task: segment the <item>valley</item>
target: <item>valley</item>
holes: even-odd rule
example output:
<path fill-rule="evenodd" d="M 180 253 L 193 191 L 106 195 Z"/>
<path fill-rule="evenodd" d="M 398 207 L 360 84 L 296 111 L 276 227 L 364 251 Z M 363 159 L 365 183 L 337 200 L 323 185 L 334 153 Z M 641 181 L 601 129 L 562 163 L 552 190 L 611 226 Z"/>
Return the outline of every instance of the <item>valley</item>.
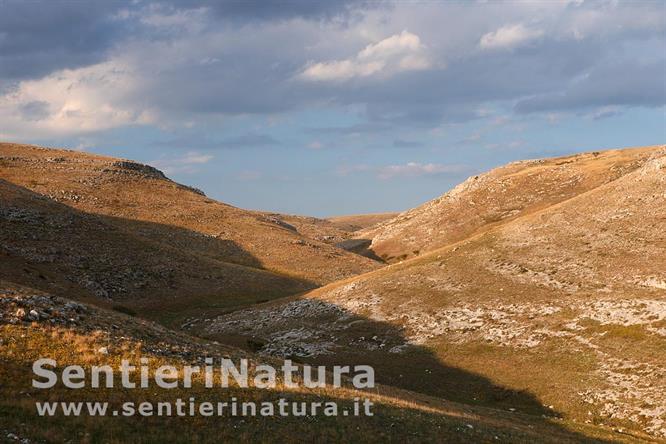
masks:
<path fill-rule="evenodd" d="M 379 407 L 373 418 L 334 420 L 315 418 L 317 433 L 295 419 L 273 424 L 268 418 L 226 419 L 222 434 L 272 440 L 321 436 L 366 440 L 401 439 L 408 442 L 475 441 L 494 442 L 663 442 L 666 438 L 666 146 L 588 152 L 559 158 L 519 161 L 472 177 L 435 200 L 399 214 L 373 214 L 324 219 L 240 209 L 206 197 L 203 192 L 175 182 L 153 167 L 127 160 L 71 151 L 5 143 L 0 144 L 0 351 L 3 376 L 20 382 L 15 386 L 1 385 L 0 428 L 32 438 L 30 404 L 21 394 L 39 395 L 21 374 L 32 359 L 48 353 L 74 365 L 83 359 L 87 366 L 146 355 L 156 363 L 198 363 L 206 356 L 246 358 L 253 365 L 291 359 L 299 365 L 373 366 L 379 386 L 375 391 L 298 388 L 290 396 L 315 399 L 334 397 L 349 405 L 357 396 L 368 396 Z M 32 439 L 60 441 L 82 432 L 101 440 L 142 437 L 146 429 L 164 439 L 174 439 L 177 429 L 160 429 L 160 419 L 133 419 L 132 427 L 123 427 L 113 418 L 77 419 L 74 425 L 52 418 Z M 231 388 L 232 393 L 255 399 L 273 399 L 291 392 L 281 385 L 271 390 Z M 199 418 L 183 420 L 181 426 L 202 441 L 217 427 Z M 197 394 L 218 399 L 223 395 L 198 388 Z M 72 397 L 60 386 L 49 397 Z M 168 393 L 157 390 L 150 398 L 164 398 Z M 116 400 L 120 395 L 111 391 L 104 395 Z"/>

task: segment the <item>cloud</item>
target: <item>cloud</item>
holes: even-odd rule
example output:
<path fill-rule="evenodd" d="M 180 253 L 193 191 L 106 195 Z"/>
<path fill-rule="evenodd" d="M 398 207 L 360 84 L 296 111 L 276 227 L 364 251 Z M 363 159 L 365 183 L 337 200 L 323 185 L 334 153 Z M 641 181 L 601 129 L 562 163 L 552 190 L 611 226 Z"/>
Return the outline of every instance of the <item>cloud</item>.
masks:
<path fill-rule="evenodd" d="M 380 131 L 386 131 L 391 128 L 385 123 L 377 122 L 370 123 L 356 124 L 348 126 L 317 127 L 313 128 L 306 128 L 305 131 L 311 134 L 329 134 L 343 136 L 352 136 L 364 134 L 373 133 Z"/>
<path fill-rule="evenodd" d="M 393 146 L 399 148 L 414 148 L 421 147 L 424 145 L 422 142 L 399 139 L 395 139 L 393 142 Z"/>
<path fill-rule="evenodd" d="M 201 164 L 209 162 L 213 157 L 212 155 L 204 154 L 200 154 L 196 152 L 189 152 L 181 158 L 181 161 L 186 164 Z"/>
<path fill-rule="evenodd" d="M 285 2 L 249 2 L 234 0 L 193 0 L 185 2 L 176 0 L 158 2 L 144 1 L 129 2 L 101 0 L 70 1 L 34 0 L 1 0 L 0 5 L 0 79 L 22 80 L 41 77 L 62 69 L 74 69 L 105 61 L 116 46 L 138 38 L 155 39 L 171 39 L 178 28 L 191 30 L 202 22 L 194 20 L 203 14 L 213 22 L 224 22 L 229 25 L 296 19 L 317 21 L 339 19 L 349 16 L 358 8 L 380 7 L 367 2 L 352 0 L 325 1 L 293 0 Z M 146 31 L 145 26 L 154 28 Z"/>
<path fill-rule="evenodd" d="M 115 20 L 114 16 L 125 7 L 124 3 L 102 0 L 91 0 L 84 2 L 68 2 L 5 0 L 0 3 L 0 79 L 21 80 L 36 78 L 47 75 L 55 71 L 68 68 L 73 69 L 103 61 L 108 52 L 129 30 L 129 23 Z"/>
<path fill-rule="evenodd" d="M 189 147 L 193 149 L 207 150 L 226 149 L 238 149 L 256 147 L 262 147 L 278 145 L 281 143 L 268 134 L 262 134 L 250 133 L 224 139 L 217 140 L 206 135 L 190 130 L 188 130 L 177 136 L 166 140 L 158 140 L 152 143 L 152 145 L 160 148 L 164 147 L 181 149 Z"/>
<path fill-rule="evenodd" d="M 389 141 L 400 138 L 405 127 L 427 129 L 447 123 L 479 119 L 478 109 L 486 107 L 512 109 L 516 113 L 547 111 L 583 113 L 604 107 L 659 106 L 666 94 L 663 82 L 666 17 L 657 2 L 539 2 L 487 3 L 481 8 L 461 2 L 392 3 L 388 6 L 373 2 L 270 2 L 266 6 L 251 2 L 221 1 L 122 2 L 92 1 L 83 3 L 7 2 L 0 18 L 0 118 L 3 134 L 28 139 L 82 135 L 117 128 L 148 124 L 157 129 L 208 128 L 210 139 L 216 143 L 213 129 L 230 116 L 287 118 L 290 112 L 354 110 L 355 123 L 343 129 L 344 121 L 307 122 L 308 126 L 328 126 L 311 132 L 359 135 L 386 134 Z M 277 146 L 276 141 L 241 137 L 222 141 L 217 147 Z M 191 149 L 212 149 L 189 145 Z"/>
<path fill-rule="evenodd" d="M 156 4 L 150 4 L 145 8 L 139 11 L 134 14 L 140 23 L 154 29 L 156 31 L 167 34 L 176 35 L 181 32 L 194 32 L 201 31 L 202 19 L 208 12 L 207 8 L 202 7 L 187 9 L 176 9 L 154 3 Z"/>
<path fill-rule="evenodd" d="M 261 147 L 278 145 L 281 143 L 271 136 L 266 134 L 247 134 L 223 140 L 217 144 L 219 147 L 226 148 Z"/>
<path fill-rule="evenodd" d="M 552 93 L 541 94 L 526 98 L 517 102 L 515 110 L 520 113 L 524 113 L 589 109 L 593 107 L 611 109 L 616 114 L 620 111 L 618 106 L 635 106 L 658 107 L 666 104 L 666 85 L 663 80 L 666 73 L 666 59 L 662 54 L 661 57 L 649 63 L 632 63 L 628 60 L 623 61 L 615 60 L 609 63 L 601 64 L 580 76 L 569 81 L 562 90 Z"/>
<path fill-rule="evenodd" d="M 314 150 L 318 150 L 323 148 L 324 146 L 324 144 L 319 141 L 317 141 L 315 140 L 308 144 L 307 147 Z"/>
<path fill-rule="evenodd" d="M 32 131 L 33 137 L 42 134 L 52 134 L 65 135 L 91 132 L 129 125 L 154 123 L 153 115 L 150 109 L 137 107 L 127 99 L 137 87 L 137 80 L 130 68 L 115 62 L 106 62 L 82 68 L 61 70 L 37 80 L 27 80 L 19 82 L 16 87 L 0 96 L 0 118 L 8 129 L 18 133 Z"/>
<path fill-rule="evenodd" d="M 479 42 L 479 46 L 483 49 L 511 49 L 523 45 L 544 35 L 544 31 L 537 29 L 533 29 L 527 28 L 524 24 L 520 24 L 507 25 L 500 28 L 495 31 L 484 34 Z"/>
<path fill-rule="evenodd" d="M 324 1 L 302 0 L 257 2 L 232 0 L 193 0 L 186 3 L 191 7 L 205 7 L 210 13 L 219 18 L 230 18 L 241 21 L 256 21 L 285 20 L 295 18 L 318 20 L 329 20 L 350 14 L 355 9 L 361 7 L 375 7 L 379 6 L 378 2 L 359 0 L 344 0 Z M 183 2 L 179 0 L 170 0 L 174 5 L 181 6 Z"/>
<path fill-rule="evenodd" d="M 37 100 L 28 102 L 22 103 L 18 106 L 18 110 L 22 119 L 25 121 L 38 121 L 47 118 L 50 114 L 49 110 L 50 106 L 48 102 Z"/>
<path fill-rule="evenodd" d="M 365 172 L 373 170 L 373 168 L 367 165 L 363 164 L 358 164 L 354 165 L 342 165 L 336 168 L 335 173 L 340 176 L 347 176 L 354 173 Z"/>
<path fill-rule="evenodd" d="M 209 136 L 198 131 L 185 131 L 167 139 L 159 139 L 152 142 L 151 145 L 158 148 L 171 148 L 182 149 L 187 148 L 191 150 L 210 150 L 217 147 L 217 143 L 209 137 Z"/>
<path fill-rule="evenodd" d="M 471 170 L 467 167 L 462 165 L 450 165 L 431 163 L 424 164 L 416 162 L 409 162 L 405 164 L 399 164 L 375 167 L 364 164 L 346 165 L 341 166 L 336 169 L 336 174 L 343 176 L 361 172 L 372 172 L 378 179 L 386 180 L 401 177 L 413 177 L 465 172 Z"/>
<path fill-rule="evenodd" d="M 617 106 L 604 106 L 597 109 L 588 116 L 594 120 L 598 120 L 602 119 L 616 116 L 621 114 L 621 109 Z"/>
<path fill-rule="evenodd" d="M 399 34 L 395 34 L 376 43 L 368 45 L 353 58 L 316 63 L 308 65 L 300 74 L 300 78 L 312 81 L 343 81 L 358 77 L 366 77 L 378 74 L 390 75 L 403 71 L 415 71 L 428 69 L 432 63 L 418 36 L 405 30 Z"/>
<path fill-rule="evenodd" d="M 151 162 L 152 165 L 162 170 L 166 174 L 191 174 L 198 171 L 195 165 L 201 165 L 207 163 L 215 157 L 209 154 L 204 154 L 194 151 L 188 151 L 183 156 L 167 159 L 162 159 Z"/>
<path fill-rule="evenodd" d="M 424 164 L 414 162 L 398 165 L 391 165 L 379 168 L 377 172 L 378 179 L 392 179 L 398 177 L 409 177 L 435 175 L 451 173 L 459 173 L 468 170 L 467 167 L 459 165 L 450 165 L 430 163 Z"/>

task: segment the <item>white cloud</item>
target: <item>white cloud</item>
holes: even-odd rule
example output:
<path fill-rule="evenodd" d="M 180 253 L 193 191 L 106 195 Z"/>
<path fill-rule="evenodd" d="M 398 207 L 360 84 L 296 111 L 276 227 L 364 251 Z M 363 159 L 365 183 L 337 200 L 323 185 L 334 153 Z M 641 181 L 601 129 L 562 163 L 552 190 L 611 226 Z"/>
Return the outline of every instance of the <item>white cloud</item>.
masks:
<path fill-rule="evenodd" d="M 616 116 L 622 113 L 621 107 L 613 105 L 608 106 L 603 106 L 598 108 L 592 112 L 588 114 L 588 117 L 594 120 L 597 120 L 605 118 L 612 117 Z"/>
<path fill-rule="evenodd" d="M 203 20 L 209 12 L 204 8 L 200 8 L 185 10 L 169 10 L 156 4 L 150 4 L 146 9 L 139 14 L 140 23 L 158 28 L 162 28 L 167 30 L 182 29 L 192 32 L 203 30 Z"/>
<path fill-rule="evenodd" d="M 430 175 L 449 173 L 456 173 L 464 171 L 468 168 L 460 165 L 448 165 L 431 163 L 423 164 L 415 162 L 409 162 L 409 163 L 398 165 L 391 165 L 379 168 L 377 174 L 380 179 L 391 179 L 397 177 L 408 177 Z"/>
<path fill-rule="evenodd" d="M 213 159 L 214 156 L 205 154 L 200 154 L 196 152 L 188 152 L 179 160 L 186 164 L 203 164 L 208 162 Z"/>
<path fill-rule="evenodd" d="M 462 165 L 451 165 L 432 163 L 409 162 L 404 164 L 398 164 L 383 166 L 372 166 L 365 164 L 340 165 L 335 171 L 336 174 L 343 177 L 359 173 L 368 173 L 373 175 L 380 179 L 385 180 L 401 177 L 413 177 L 453 173 L 459 173 L 469 171 L 469 167 Z"/>
<path fill-rule="evenodd" d="M 393 35 L 376 43 L 368 45 L 353 58 L 323 62 L 311 64 L 304 69 L 299 76 L 304 79 L 314 81 L 342 81 L 357 77 L 366 77 L 380 73 L 389 75 L 402 71 L 422 70 L 431 67 L 432 63 L 419 37 L 405 30 L 401 33 Z"/>
<path fill-rule="evenodd" d="M 203 12 L 200 8 L 145 6 L 141 3 L 111 18 L 125 37 L 96 50 L 106 61 L 86 56 L 81 63 L 93 63 L 85 68 L 56 71 L 21 81 L 12 77 L 0 94 L 0 124 L 4 137 L 32 141 L 69 136 L 88 136 L 97 131 L 137 124 L 150 124 L 169 129 L 206 124 L 228 116 L 269 115 L 271 120 L 284 119 L 292 110 L 317 109 L 328 104 L 357 107 L 370 119 L 390 118 L 398 127 L 404 114 L 406 124 L 469 119 L 460 109 L 480 109 L 478 117 L 487 117 L 483 108 L 498 101 L 508 105 L 532 96 L 564 94 L 572 78 L 618 56 L 626 56 L 625 66 L 657 59 L 662 60 L 666 18 L 657 5 L 643 2 L 586 2 L 578 5 L 561 2 L 489 2 L 482 8 L 457 2 L 428 2 L 417 5 L 401 1 L 390 8 L 360 8 L 353 21 L 297 19 L 247 20 L 240 26 L 220 26 L 215 15 Z M 614 82 L 610 87 L 599 84 L 596 102 L 571 105 L 571 109 L 618 105 L 610 99 L 617 94 Z M 410 79 L 397 83 L 375 81 L 404 71 L 428 70 L 417 83 Z M 477 49 L 508 49 L 531 43 L 547 43 L 531 54 L 499 50 L 492 58 Z M 650 91 L 642 81 L 618 76 L 636 91 Z M 630 105 L 652 104 L 645 94 L 634 94 Z M 17 70 L 11 63 L 0 62 L 0 74 Z M 51 29 L 39 30 L 40 41 L 49 42 Z M 439 70 L 441 60 L 451 61 L 451 69 Z M 298 79 L 313 82 L 306 89 L 301 82 L 294 82 L 294 68 Z M 344 81 L 365 78 L 362 85 Z"/>
<path fill-rule="evenodd" d="M 370 60 L 380 58 L 387 58 L 393 56 L 400 56 L 407 52 L 414 52 L 422 49 L 420 38 L 416 35 L 404 30 L 401 34 L 397 34 L 389 37 L 377 43 L 368 45 L 358 54 L 358 58 L 362 60 Z"/>
<path fill-rule="evenodd" d="M 113 60 L 82 68 L 61 70 L 37 80 L 26 80 L 19 82 L 15 88 L 0 97 L 0 117 L 7 128 L 16 133 L 31 133 L 34 138 L 43 135 L 63 135 L 87 133 L 132 124 L 153 124 L 154 116 L 149 109 L 135 109 L 123 101 L 135 91 L 138 80 L 126 64 Z M 22 113 L 15 110 L 25 110 Z"/>
<path fill-rule="evenodd" d="M 318 150 L 323 148 L 324 146 L 320 141 L 316 141 L 316 140 L 308 144 L 308 148 L 315 150 Z"/>
<path fill-rule="evenodd" d="M 151 162 L 152 165 L 160 169 L 167 174 L 172 174 L 176 173 L 189 174 L 197 172 L 196 165 L 206 164 L 215 157 L 208 154 L 202 154 L 195 151 L 188 151 L 182 156 L 169 159 L 162 159 Z"/>
<path fill-rule="evenodd" d="M 483 35 L 478 45 L 483 49 L 512 49 L 543 36 L 544 32 L 538 29 L 531 29 L 519 23 L 511 25 L 504 26 L 494 31 Z"/>

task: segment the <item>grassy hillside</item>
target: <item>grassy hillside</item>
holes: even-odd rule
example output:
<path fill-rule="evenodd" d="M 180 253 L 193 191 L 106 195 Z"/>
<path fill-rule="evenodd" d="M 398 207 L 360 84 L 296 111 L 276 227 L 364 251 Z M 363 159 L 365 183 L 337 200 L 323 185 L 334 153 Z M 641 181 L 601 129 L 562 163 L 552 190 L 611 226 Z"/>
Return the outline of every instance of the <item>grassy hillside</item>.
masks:
<path fill-rule="evenodd" d="M 86 213 L 108 216 L 127 222 L 126 228 L 133 229 L 131 222 L 147 222 L 181 229 L 199 234 L 199 242 L 144 230 L 144 235 L 178 248 L 187 248 L 204 255 L 213 255 L 227 262 L 265 269 L 318 283 L 326 283 L 376 268 L 377 263 L 333 247 L 323 242 L 302 236 L 297 230 L 280 222 L 280 216 L 274 217 L 264 213 L 239 209 L 206 197 L 197 190 L 173 182 L 152 167 L 129 161 L 84 153 L 4 143 L 0 145 L 0 178 Z M 234 247 L 219 251 L 220 244 Z"/>
<path fill-rule="evenodd" d="M 0 144 L 0 218 L 3 264 L 13 263 L 0 269 L 0 277 L 42 289 L 108 304 L 124 304 L 145 315 L 170 323 L 178 323 L 201 312 L 201 308 L 222 310 L 296 293 L 333 281 L 378 268 L 379 263 L 330 245 L 346 235 L 336 228 L 315 223 L 308 219 L 242 210 L 207 198 L 198 191 L 171 181 L 152 167 L 123 160 L 63 150 L 54 150 L 24 145 Z"/>
<path fill-rule="evenodd" d="M 232 243 L 204 238 L 196 232 L 153 223 L 130 221 L 120 218 L 85 213 L 0 179 L 0 243 L 0 274 L 3 279 L 107 306 L 125 306 L 149 316 L 155 316 L 164 321 L 181 318 L 201 307 L 211 310 L 233 307 L 295 293 L 312 287 L 314 283 L 247 265 L 226 262 L 226 252 L 237 255 L 243 252 Z M 198 242 L 209 246 L 205 255 L 190 247 Z M 160 242 L 161 237 L 169 238 L 171 242 Z"/>
<path fill-rule="evenodd" d="M 519 214 L 411 260 L 330 285 L 304 295 L 226 315 L 199 327 L 218 339 L 249 337 L 264 344 L 259 353 L 278 356 L 296 355 L 309 362 L 373 362 L 381 382 L 466 403 L 537 415 L 555 410 L 569 422 L 598 424 L 638 436 L 666 437 L 666 347 L 666 192 L 666 151 L 663 147 L 583 155 L 566 159 L 565 165 L 584 164 L 588 182 L 593 177 L 597 186 L 579 187 L 569 198 L 537 203 Z M 601 171 L 613 171 L 612 178 L 591 176 Z M 510 206 L 498 197 L 493 209 Z M 480 185 L 474 195 L 493 194 Z M 547 160 L 533 165 L 554 165 L 563 161 Z M 507 191 L 504 198 L 513 203 L 517 197 Z"/>
<path fill-rule="evenodd" d="M 306 442 L 310 441 L 335 442 L 354 440 L 364 442 L 440 442 L 444 440 L 462 441 L 529 442 L 539 439 L 545 442 L 583 442 L 585 435 L 601 439 L 611 435 L 605 430 L 582 426 L 567 428 L 561 421 L 463 405 L 388 387 L 378 387 L 371 392 L 362 392 L 349 388 L 329 389 L 287 389 L 279 382 L 275 389 L 243 388 L 204 388 L 202 378 L 194 377 L 192 390 L 155 388 L 130 390 L 119 387 L 108 389 L 67 389 L 60 384 L 48 390 L 31 387 L 31 362 L 41 357 L 52 357 L 58 361 L 59 369 L 71 364 L 82 365 L 89 371 L 92 365 L 112 365 L 115 369 L 123 358 L 138 366 L 138 356 L 149 359 L 150 375 L 160 365 L 199 365 L 204 357 L 238 359 L 242 357 L 249 358 L 253 366 L 259 363 L 275 363 L 269 358 L 260 358 L 227 346 L 202 341 L 132 317 L 80 304 L 5 282 L 0 282 L 0 381 L 0 431 L 4 439 L 26 442 L 216 442 L 227 440 L 248 440 L 264 442 Z M 125 402 L 168 402 L 180 398 L 194 397 L 198 402 L 223 402 L 235 397 L 243 401 L 276 401 L 280 398 L 296 401 L 336 401 L 341 408 L 350 408 L 356 397 L 369 398 L 374 404 L 373 417 L 235 417 L 228 415 L 209 417 L 119 417 L 69 416 L 38 417 L 35 412 L 35 401 L 107 401 L 115 409 Z M 40 314 L 35 320 L 25 318 L 25 313 L 34 310 Z M 623 441 L 630 442 L 631 438 L 623 435 Z"/>
<path fill-rule="evenodd" d="M 119 159 L 19 145 L 0 144 L 0 436 L 39 442 L 207 442 L 230 439 L 276 442 L 294 441 L 427 442 L 663 442 L 666 438 L 666 274 L 666 147 L 653 147 L 584 154 L 565 158 L 515 163 L 469 180 L 441 198 L 360 233 L 321 219 L 241 210 L 206 198 L 199 192 L 171 181 L 150 167 Z M 368 364 L 374 366 L 379 387 L 374 390 L 259 388 L 206 389 L 198 378 L 193 389 L 103 390 L 35 389 L 30 386 L 32 360 L 51 356 L 63 364 L 117 364 L 122 359 L 148 356 L 151 367 L 201 363 L 205 357 L 247 357 L 253 365 L 289 358 L 301 364 L 342 365 Z M 237 417 L 36 417 L 35 400 L 107 400 L 116 406 L 125 401 L 161 401 L 192 397 L 216 403 L 234 397 L 245 400 L 335 400 L 347 408 L 360 396 L 376 403 L 374 417 L 241 418 Z M 337 248 L 335 244 L 381 254 L 391 266 Z"/>
<path fill-rule="evenodd" d="M 356 233 L 355 238 L 372 240 L 371 249 L 379 256 L 390 262 L 403 260 L 467 238 L 530 213 L 544 209 L 610 182 L 640 167 L 654 152 L 657 147 L 642 148 L 593 152 L 564 157 L 514 162 L 483 174 L 471 177 L 444 195 L 361 232 Z"/>
<path fill-rule="evenodd" d="M 373 214 L 349 215 L 332 217 L 325 219 L 335 226 L 346 231 L 358 231 L 363 229 L 367 229 L 387 220 L 397 217 L 398 213 L 371 213 Z"/>

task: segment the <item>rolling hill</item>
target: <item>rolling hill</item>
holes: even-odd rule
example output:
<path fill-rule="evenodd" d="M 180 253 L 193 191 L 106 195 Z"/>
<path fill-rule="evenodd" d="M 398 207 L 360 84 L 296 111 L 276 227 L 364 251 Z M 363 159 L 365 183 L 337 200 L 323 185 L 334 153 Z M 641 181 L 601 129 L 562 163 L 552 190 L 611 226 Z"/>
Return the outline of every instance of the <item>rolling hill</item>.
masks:
<path fill-rule="evenodd" d="M 518 161 L 470 178 L 440 197 L 355 234 L 355 238 L 372 240 L 370 247 L 378 256 L 393 262 L 418 255 L 470 237 L 529 213 L 552 206 L 610 182 L 640 167 L 653 154 L 655 147 L 594 152 L 558 158 Z"/>
<path fill-rule="evenodd" d="M 346 384 L 341 388 L 286 388 L 280 378 L 275 388 L 246 387 L 205 388 L 203 376 L 194 376 L 191 389 L 181 388 L 166 389 L 153 386 L 148 389 L 128 390 L 116 385 L 112 388 L 95 389 L 88 387 L 76 390 L 64 387 L 62 382 L 47 390 L 31 387 L 32 361 L 44 357 L 53 357 L 61 368 L 68 365 L 81 365 L 89 375 L 93 366 L 107 365 L 117 368 L 123 358 L 138 367 L 140 358 L 145 359 L 151 379 L 159 365 L 201 365 L 204 358 L 233 360 L 248 359 L 252 368 L 260 364 L 281 365 L 277 361 L 214 342 L 205 341 L 141 319 L 79 303 L 31 288 L 0 280 L 0 380 L 13 382 L 0 385 L 0 437 L 8 442 L 134 442 L 141 443 L 174 442 L 216 442 L 230 440 L 273 442 L 345 441 L 374 442 L 399 441 L 433 443 L 449 440 L 508 442 L 587 442 L 591 437 L 602 440 L 612 436 L 609 431 L 585 425 L 569 428 L 553 417 L 546 418 L 465 405 L 390 387 L 378 386 L 371 391 L 360 391 Z M 178 399 L 196 399 L 197 405 L 207 402 L 213 405 L 233 399 L 258 403 L 299 402 L 335 402 L 339 409 L 351 410 L 356 399 L 362 398 L 373 401 L 372 416 L 241 416 L 162 416 L 70 415 L 38 416 L 35 412 L 35 403 L 56 402 L 93 402 L 108 403 L 107 408 L 120 411 L 125 403 L 143 404 L 174 403 Z M 621 442 L 633 442 L 630 436 L 621 436 Z"/>
<path fill-rule="evenodd" d="M 370 228 L 380 223 L 398 216 L 398 213 L 370 213 L 372 214 L 351 215 L 331 217 L 326 219 L 335 226 L 347 231 L 352 232 Z"/>
<path fill-rule="evenodd" d="M 24 145 L 0 144 L 0 376 L 17 384 L 0 384 L 0 434 L 35 441 L 145 442 L 242 438 L 270 442 L 294 440 L 443 442 L 641 442 L 666 440 L 666 178 L 666 146 L 587 153 L 563 158 L 518 162 L 470 179 L 438 199 L 384 221 L 366 217 L 328 220 L 239 209 L 205 197 L 200 191 L 171 181 L 153 167 L 126 160 Z M 90 365 L 148 356 L 152 365 L 195 363 L 207 356 L 247 357 L 253 365 L 290 358 L 301 365 L 373 365 L 379 386 L 371 391 L 345 390 L 230 388 L 223 392 L 170 390 L 84 392 L 88 399 L 154 401 L 191 396 L 215 402 L 232 396 L 259 401 L 334 399 L 347 407 L 358 397 L 370 397 L 376 405 L 375 417 L 286 419 L 257 418 L 40 418 L 34 415 L 34 400 L 77 400 L 81 394 L 59 386 L 45 393 L 29 386 L 30 364 L 39 356 L 57 356 L 60 362 Z M 378 262 L 337 246 L 380 257 Z"/>
<path fill-rule="evenodd" d="M 336 247 L 331 243 L 346 238 L 347 234 L 321 220 L 243 210 L 208 198 L 200 191 L 171 181 L 155 168 L 130 161 L 71 151 L 3 143 L 0 147 L 0 194 L 2 201 L 0 217 L 3 264 L 12 263 L 10 267 L 2 266 L 0 277 L 49 291 L 66 292 L 80 298 L 92 298 L 102 303 L 120 303 L 147 316 L 175 322 L 197 314 L 201 307 L 225 309 L 305 291 L 326 283 L 378 268 L 379 263 Z"/>
<path fill-rule="evenodd" d="M 241 343 L 244 337 L 262 345 L 257 352 L 275 356 L 296 356 L 307 362 L 343 363 L 369 362 L 376 367 L 380 382 L 460 402 L 535 415 L 558 412 L 567 422 L 596 424 L 638 437 L 647 432 L 653 439 L 666 438 L 666 328 L 666 150 L 665 146 L 594 153 L 513 164 L 471 179 L 443 197 L 389 221 L 363 235 L 379 234 L 371 241 L 379 254 L 402 255 L 415 248 L 424 250 L 417 257 L 329 285 L 300 296 L 274 301 L 217 318 L 197 326 L 213 338 Z M 469 217 L 471 227 L 463 225 L 463 216 Z"/>

